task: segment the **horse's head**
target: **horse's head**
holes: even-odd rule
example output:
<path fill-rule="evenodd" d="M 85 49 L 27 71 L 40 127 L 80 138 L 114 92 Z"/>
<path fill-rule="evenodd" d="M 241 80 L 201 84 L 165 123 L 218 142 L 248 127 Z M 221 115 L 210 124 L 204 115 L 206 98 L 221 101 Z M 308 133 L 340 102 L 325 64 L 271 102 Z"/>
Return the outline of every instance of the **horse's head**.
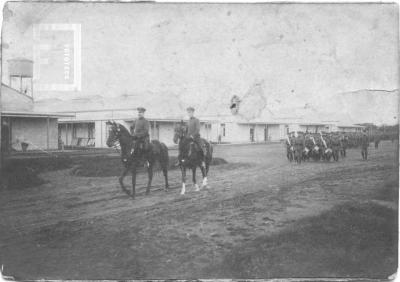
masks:
<path fill-rule="evenodd" d="M 130 146 L 132 143 L 132 137 L 128 130 L 122 125 L 113 121 L 109 121 L 105 124 L 110 125 L 110 127 L 107 142 L 106 141 L 107 146 L 111 147 L 115 146 L 115 145 L 118 141 L 120 146 Z"/>
<path fill-rule="evenodd" d="M 181 121 L 181 122 L 175 125 L 174 132 L 173 142 L 176 144 L 178 144 L 179 141 L 184 139 L 186 137 L 187 127 L 183 121 Z"/>
<path fill-rule="evenodd" d="M 121 129 L 120 125 L 114 122 L 109 121 L 105 124 L 110 125 L 109 133 L 108 134 L 108 138 L 106 142 L 106 143 L 108 147 L 113 147 L 118 140 L 119 142 L 119 140 L 121 136 Z"/>

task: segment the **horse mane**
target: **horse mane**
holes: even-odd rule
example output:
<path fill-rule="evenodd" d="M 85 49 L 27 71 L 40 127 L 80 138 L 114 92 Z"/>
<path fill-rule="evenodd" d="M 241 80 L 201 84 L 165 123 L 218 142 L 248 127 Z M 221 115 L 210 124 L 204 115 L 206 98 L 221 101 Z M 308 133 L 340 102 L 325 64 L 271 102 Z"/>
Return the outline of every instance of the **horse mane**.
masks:
<path fill-rule="evenodd" d="M 131 135 L 128 129 L 123 125 L 119 123 L 116 123 L 120 129 L 122 134 L 127 134 L 125 135 L 131 136 Z"/>

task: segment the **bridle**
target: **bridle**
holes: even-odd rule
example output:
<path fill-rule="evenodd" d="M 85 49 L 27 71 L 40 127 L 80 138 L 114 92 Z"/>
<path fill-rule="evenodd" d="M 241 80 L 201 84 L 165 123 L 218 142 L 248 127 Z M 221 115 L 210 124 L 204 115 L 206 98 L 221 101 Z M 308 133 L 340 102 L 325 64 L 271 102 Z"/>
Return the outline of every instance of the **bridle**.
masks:
<path fill-rule="evenodd" d="M 118 124 L 113 124 L 111 129 L 113 136 L 112 140 L 110 140 L 110 135 L 108 142 L 112 143 L 111 144 L 110 148 L 111 147 L 115 148 L 119 153 L 121 150 L 120 140 L 121 134 L 121 130 Z"/>

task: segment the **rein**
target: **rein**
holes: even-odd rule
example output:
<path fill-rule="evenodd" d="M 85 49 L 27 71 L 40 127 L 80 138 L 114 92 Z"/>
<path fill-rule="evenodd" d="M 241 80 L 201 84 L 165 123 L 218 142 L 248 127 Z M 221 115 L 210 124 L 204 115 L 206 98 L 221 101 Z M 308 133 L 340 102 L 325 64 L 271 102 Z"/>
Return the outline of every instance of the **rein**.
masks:
<path fill-rule="evenodd" d="M 112 146 L 115 150 L 116 149 L 117 152 L 120 152 L 121 150 L 121 146 L 119 140 L 114 140 Z"/>

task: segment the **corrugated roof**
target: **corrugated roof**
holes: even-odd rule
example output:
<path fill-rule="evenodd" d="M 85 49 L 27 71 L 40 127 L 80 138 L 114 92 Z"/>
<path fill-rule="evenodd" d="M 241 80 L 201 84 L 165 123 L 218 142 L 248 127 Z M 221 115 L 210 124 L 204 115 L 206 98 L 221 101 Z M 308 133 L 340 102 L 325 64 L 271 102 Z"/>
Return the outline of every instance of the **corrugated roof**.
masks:
<path fill-rule="evenodd" d="M 1 114 L 1 116 L 12 117 L 31 117 L 29 118 L 38 117 L 43 117 L 56 118 L 67 117 L 71 117 L 74 115 L 62 114 L 49 113 L 39 112 L 25 112 L 7 111 L 2 111 Z"/>

